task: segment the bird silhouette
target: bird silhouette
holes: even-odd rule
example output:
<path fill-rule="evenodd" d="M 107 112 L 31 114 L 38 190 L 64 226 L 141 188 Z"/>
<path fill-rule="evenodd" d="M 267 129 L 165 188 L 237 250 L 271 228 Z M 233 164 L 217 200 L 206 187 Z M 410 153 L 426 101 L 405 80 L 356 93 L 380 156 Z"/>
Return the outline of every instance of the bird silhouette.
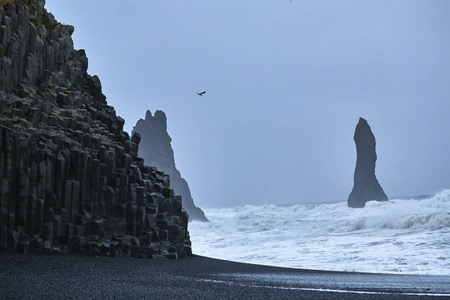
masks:
<path fill-rule="evenodd" d="M 204 93 L 205 95 L 206 91 L 202 91 L 204 92 L 196 93 L 200 96 L 203 96 Z"/>

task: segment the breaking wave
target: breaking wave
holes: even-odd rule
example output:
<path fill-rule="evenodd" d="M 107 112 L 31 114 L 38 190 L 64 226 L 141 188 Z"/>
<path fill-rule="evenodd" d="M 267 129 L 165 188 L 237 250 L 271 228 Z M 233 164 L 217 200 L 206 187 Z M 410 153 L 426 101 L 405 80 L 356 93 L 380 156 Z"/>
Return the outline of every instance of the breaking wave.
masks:
<path fill-rule="evenodd" d="M 350 209 L 345 202 L 318 204 L 299 204 L 288 206 L 265 205 L 261 206 L 248 205 L 222 209 L 204 209 L 210 223 L 191 221 L 189 230 L 195 254 L 234 261 L 288 267 L 326 270 L 389 273 L 441 275 L 450 275 L 450 190 L 446 190 L 430 198 L 421 200 L 411 199 L 395 199 L 388 202 L 368 202 L 364 209 Z"/>

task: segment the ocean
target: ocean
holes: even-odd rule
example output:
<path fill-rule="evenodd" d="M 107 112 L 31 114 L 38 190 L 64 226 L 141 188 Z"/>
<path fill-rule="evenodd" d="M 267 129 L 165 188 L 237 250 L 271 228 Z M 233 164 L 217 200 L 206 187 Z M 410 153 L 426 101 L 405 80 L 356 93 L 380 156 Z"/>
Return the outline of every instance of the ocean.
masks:
<path fill-rule="evenodd" d="M 203 209 L 210 223 L 193 221 L 188 224 L 194 254 L 233 261 L 274 266 L 322 270 L 381 273 L 435 275 L 450 275 L 450 190 L 445 190 L 435 196 L 424 199 L 392 199 L 388 202 L 369 201 L 364 209 L 353 209 L 348 207 L 346 202 L 307 204 L 298 204 L 285 206 L 269 205 L 256 206 L 250 205 L 219 209 Z"/>

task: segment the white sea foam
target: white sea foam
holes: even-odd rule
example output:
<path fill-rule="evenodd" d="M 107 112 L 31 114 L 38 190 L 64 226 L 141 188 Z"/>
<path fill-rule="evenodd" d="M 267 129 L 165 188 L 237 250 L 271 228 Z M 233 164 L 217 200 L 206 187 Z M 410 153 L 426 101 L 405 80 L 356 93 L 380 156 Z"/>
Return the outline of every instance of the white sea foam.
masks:
<path fill-rule="evenodd" d="M 364 209 L 350 209 L 345 202 L 326 204 L 301 204 L 283 207 L 273 205 L 255 206 L 249 205 L 223 209 L 204 209 L 210 223 L 192 221 L 189 226 L 194 254 L 235 261 L 286 267 L 326 270 L 391 273 L 442 275 L 450 275 L 450 190 L 446 190 L 431 198 L 420 200 L 392 200 L 388 202 L 369 202 Z"/>

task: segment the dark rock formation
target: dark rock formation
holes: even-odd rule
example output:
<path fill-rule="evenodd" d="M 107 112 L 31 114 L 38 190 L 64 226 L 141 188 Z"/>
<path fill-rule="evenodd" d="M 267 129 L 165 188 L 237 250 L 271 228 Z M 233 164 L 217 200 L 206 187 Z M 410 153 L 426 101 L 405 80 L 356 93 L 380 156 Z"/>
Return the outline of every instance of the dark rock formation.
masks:
<path fill-rule="evenodd" d="M 136 132 L 131 138 L 122 129 L 125 121 L 116 115 L 114 108 L 108 105 L 98 77 L 87 75 L 88 60 L 84 50 L 74 50 L 71 35 L 75 28 L 55 22 L 55 17 L 44 9 L 45 0 L 17 1 L 12 4 L 0 5 L 0 249 L 11 249 L 22 253 L 85 252 L 93 255 L 112 256 L 122 255 L 155 258 L 163 257 L 174 258 L 191 254 L 188 230 L 188 215 L 182 208 L 181 197 L 175 195 L 169 184 L 169 177 L 155 168 L 145 166 L 142 158 L 137 156 L 140 137 Z"/>
<path fill-rule="evenodd" d="M 171 180 L 171 186 L 177 194 L 181 195 L 183 200 L 183 207 L 188 213 L 191 220 L 208 221 L 204 213 L 200 208 L 196 207 L 192 198 L 188 184 L 177 169 L 175 163 L 173 150 L 171 146 L 171 139 L 167 131 L 167 120 L 164 112 L 157 110 L 153 117 L 150 111 L 146 112 L 145 120 L 140 119 L 132 131 L 141 134 L 142 139 L 140 144 L 139 155 L 144 158 L 145 162 L 150 165 L 155 166 L 160 170 L 169 175 Z"/>
<path fill-rule="evenodd" d="M 357 150 L 357 159 L 354 177 L 354 187 L 348 198 L 348 206 L 356 208 L 364 207 L 366 202 L 371 200 L 384 201 L 388 201 L 388 198 L 380 185 L 375 175 L 375 166 L 377 158 L 376 151 L 376 145 L 375 138 L 370 127 L 365 119 L 360 118 L 355 130 L 354 139 Z"/>

